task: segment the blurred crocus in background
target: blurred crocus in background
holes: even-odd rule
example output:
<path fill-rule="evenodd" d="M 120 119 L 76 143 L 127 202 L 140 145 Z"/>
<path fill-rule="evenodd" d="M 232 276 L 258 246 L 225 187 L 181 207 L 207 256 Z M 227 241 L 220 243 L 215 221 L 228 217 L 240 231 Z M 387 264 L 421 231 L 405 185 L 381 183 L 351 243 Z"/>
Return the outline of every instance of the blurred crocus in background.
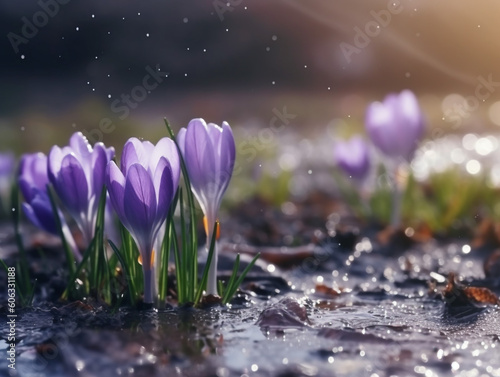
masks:
<path fill-rule="evenodd" d="M 370 164 L 369 147 L 362 137 L 358 136 L 355 136 L 347 141 L 340 141 L 335 144 L 334 157 L 336 163 L 342 170 L 345 174 L 359 183 L 361 183 L 367 176 L 370 170 Z"/>
<path fill-rule="evenodd" d="M 235 161 L 235 143 L 231 128 L 227 122 L 223 122 L 221 127 L 212 123 L 206 123 L 201 117 L 190 121 L 187 127 L 180 130 L 177 137 L 178 142 L 183 155 L 194 195 L 197 199 L 205 216 L 205 229 L 207 236 L 207 250 L 211 243 L 212 234 L 216 221 L 222 198 L 227 188 L 232 175 Z M 209 271 L 207 285 L 207 294 L 217 294 L 217 246 L 216 244 Z"/>
<path fill-rule="evenodd" d="M 55 217 L 47 191 L 47 185 L 49 181 L 47 173 L 47 156 L 42 153 L 36 153 L 32 154 L 26 154 L 22 156 L 20 165 L 18 181 L 20 190 L 26 202 L 22 204 L 24 213 L 33 224 L 39 228 L 54 235 L 58 235 L 58 231 L 56 223 Z M 58 211 L 58 215 L 62 226 L 62 230 L 68 244 L 72 250 L 77 262 L 82 259 L 73 237 L 66 223 L 62 214 Z"/>
<path fill-rule="evenodd" d="M 419 143 L 423 135 L 425 127 L 423 114 L 418 103 L 417 99 L 413 93 L 407 89 L 398 94 L 390 94 L 385 98 L 383 102 L 372 102 L 367 109 L 365 121 L 366 129 L 371 140 L 376 147 L 380 149 L 382 153 L 389 157 L 397 160 L 400 159 L 410 162 Z"/>
<path fill-rule="evenodd" d="M 111 202 L 120 220 L 130 233 L 134 239 L 140 252 L 144 277 L 144 303 L 153 303 L 155 294 L 154 247 L 158 232 L 165 220 L 170 206 L 178 187 L 180 174 L 180 165 L 178 153 L 174 143 L 171 139 L 163 138 L 155 145 L 147 141 L 142 142 L 135 138 L 131 138 L 125 144 L 121 159 L 121 170 L 112 160 L 108 165 L 106 180 Z"/>
<path fill-rule="evenodd" d="M 409 90 L 405 90 L 400 93 L 387 95 L 383 102 L 373 102 L 368 106 L 365 119 L 365 126 L 372 142 L 388 159 L 391 166 L 388 170 L 392 177 L 391 181 L 393 186 L 393 203 L 391 225 L 395 227 L 400 227 L 400 209 L 402 197 L 402 188 L 403 184 L 401 171 L 404 165 L 411 162 L 415 151 L 424 133 L 425 125 L 424 117 L 415 95 Z"/>
<path fill-rule="evenodd" d="M 93 238 L 100 196 L 104 187 L 106 167 L 114 155 L 114 148 L 106 148 L 103 143 L 96 143 L 93 148 L 80 131 L 72 135 L 68 146 L 61 148 L 55 145 L 51 150 L 48 157 L 48 169 L 49 179 L 62 202 L 78 225 L 83 234 L 84 242 L 88 245 Z"/>
<path fill-rule="evenodd" d="M 3 204 L 8 197 L 9 190 L 11 186 L 13 177 L 15 162 L 15 158 L 13 154 L 9 152 L 0 152 L 0 215 L 1 217 L 6 209 Z"/>

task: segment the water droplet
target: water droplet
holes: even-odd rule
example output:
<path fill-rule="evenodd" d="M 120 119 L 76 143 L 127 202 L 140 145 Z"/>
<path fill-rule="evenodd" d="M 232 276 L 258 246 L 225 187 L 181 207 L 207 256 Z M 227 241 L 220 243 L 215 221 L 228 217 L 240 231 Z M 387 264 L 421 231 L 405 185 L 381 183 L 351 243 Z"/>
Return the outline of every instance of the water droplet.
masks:
<path fill-rule="evenodd" d="M 272 85 L 275 85 L 275 81 L 272 81 Z"/>
<path fill-rule="evenodd" d="M 276 41 L 277 40 L 277 36 L 275 35 L 273 35 L 272 38 L 273 41 Z"/>
<path fill-rule="evenodd" d="M 270 47 L 266 47 L 266 51 L 270 52 L 268 51 L 270 51 Z"/>
<path fill-rule="evenodd" d="M 186 16 L 184 19 L 183 17 L 183 22 L 186 23 L 188 23 L 188 19 Z"/>
<path fill-rule="evenodd" d="M 95 15 L 93 14 L 90 16 L 93 18 L 95 18 Z"/>
<path fill-rule="evenodd" d="M 304 65 L 304 68 L 307 68 L 307 65 Z"/>
<path fill-rule="evenodd" d="M 111 94 L 108 94 L 108 98 L 111 98 L 112 97 Z"/>
<path fill-rule="evenodd" d="M 136 14 L 139 16 L 142 14 L 139 12 Z"/>
<path fill-rule="evenodd" d="M 408 71 L 407 73 L 406 71 L 405 76 L 407 78 L 411 77 L 411 75 Z"/>
<path fill-rule="evenodd" d="M 79 31 L 79 27 L 76 27 L 76 31 Z"/>
<path fill-rule="evenodd" d="M 151 35 L 148 33 L 146 33 L 146 37 L 149 37 Z"/>
<path fill-rule="evenodd" d="M 208 50 L 204 49 L 203 48 L 203 52 L 206 52 Z"/>
<path fill-rule="evenodd" d="M 21 55 L 21 59 L 25 59 L 25 55 Z"/>
<path fill-rule="evenodd" d="M 185 73 L 185 77 L 189 76 L 187 75 L 189 74 Z"/>

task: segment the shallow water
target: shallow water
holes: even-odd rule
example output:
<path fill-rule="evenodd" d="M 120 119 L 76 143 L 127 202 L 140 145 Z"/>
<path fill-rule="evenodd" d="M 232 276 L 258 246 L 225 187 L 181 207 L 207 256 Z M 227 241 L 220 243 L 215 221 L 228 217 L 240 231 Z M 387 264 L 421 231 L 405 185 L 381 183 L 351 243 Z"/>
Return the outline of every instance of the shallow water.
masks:
<path fill-rule="evenodd" d="M 429 290 L 428 282 L 434 278 L 440 280 L 450 271 L 460 273 L 470 284 L 488 286 L 499 294 L 499 280 L 485 279 L 481 267 L 485 251 L 465 249 L 460 243 L 438 244 L 434 242 L 414 246 L 396 256 L 382 250 L 367 248 L 367 239 L 361 239 L 354 248 L 357 252 L 336 247 L 334 242 L 322 244 L 322 260 L 315 270 L 308 270 L 302 265 L 284 271 L 274 265 L 274 270 L 263 262 L 243 286 L 243 290 L 232 306 L 207 309 L 179 308 L 156 311 L 140 311 L 123 308 L 114 313 L 110 310 L 79 304 L 68 305 L 40 303 L 33 308 L 19 310 L 17 324 L 17 373 L 23 376 L 219 376 L 414 376 L 500 376 L 500 361 L 498 355 L 500 344 L 500 310 L 498 306 L 454 306 L 452 300 L 444 300 L 439 293 L 444 284 L 438 284 L 436 291 Z M 318 283 L 338 289 L 339 293 L 320 290 Z M 288 289 L 279 284 L 279 277 L 289 282 Z M 0 369 L 6 370 L 7 364 L 4 357 L 0 362 Z M 3 339 L 8 329 L 3 323 L 0 328 Z M 1 350 L 6 349 L 6 342 L 1 342 Z"/>

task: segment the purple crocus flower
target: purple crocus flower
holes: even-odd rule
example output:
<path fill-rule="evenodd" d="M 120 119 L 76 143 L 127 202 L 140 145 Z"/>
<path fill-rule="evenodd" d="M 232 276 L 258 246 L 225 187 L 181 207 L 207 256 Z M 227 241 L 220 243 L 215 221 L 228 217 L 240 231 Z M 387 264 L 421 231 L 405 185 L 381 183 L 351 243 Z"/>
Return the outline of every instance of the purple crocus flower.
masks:
<path fill-rule="evenodd" d="M 217 215 L 223 195 L 227 188 L 232 175 L 235 161 L 235 143 L 231 128 L 227 122 L 223 122 L 221 127 L 212 123 L 207 124 L 203 119 L 198 118 L 190 121 L 187 127 L 180 130 L 177 137 L 185 162 L 193 192 L 197 199 L 206 218 L 207 246 L 211 243 L 212 230 L 217 220 Z M 217 251 L 215 250 L 209 270 L 207 289 L 207 294 L 217 294 Z"/>
<path fill-rule="evenodd" d="M 49 178 L 61 200 L 83 233 L 84 240 L 88 244 L 93 238 L 100 196 L 105 182 L 106 167 L 108 163 L 114 156 L 114 148 L 106 148 L 103 143 L 96 143 L 93 148 L 81 132 L 77 132 L 72 135 L 68 146 L 62 148 L 55 146 L 51 149 L 48 159 L 48 172 Z"/>
<path fill-rule="evenodd" d="M 367 110 L 365 122 L 367 131 L 373 143 L 386 155 L 395 159 L 401 158 L 409 162 L 412 158 L 418 143 L 422 136 L 424 131 L 424 118 L 415 95 L 410 90 L 405 90 L 398 94 L 390 94 L 385 98 L 383 102 L 374 102 L 370 104 Z"/>
<path fill-rule="evenodd" d="M 134 238 L 140 252 L 144 277 L 144 303 L 153 303 L 154 293 L 154 252 L 155 240 L 159 230 L 164 221 L 179 184 L 180 168 L 179 157 L 174 142 L 168 138 L 163 138 L 155 145 L 147 141 L 142 142 L 135 138 L 131 138 L 126 143 L 123 150 L 120 170 L 113 161 L 108 164 L 106 181 L 112 204 L 120 220 Z"/>
<path fill-rule="evenodd" d="M 349 176 L 358 181 L 362 181 L 367 175 L 370 169 L 370 162 L 368 144 L 359 136 L 354 136 L 349 141 L 339 142 L 335 145 L 334 156 L 339 167 Z"/>
<path fill-rule="evenodd" d="M 25 154 L 21 159 L 18 181 L 20 190 L 25 198 L 25 203 L 22 204 L 24 213 L 33 224 L 51 234 L 58 235 L 58 231 L 50 200 L 46 190 L 49 182 L 47 172 L 47 156 L 42 153 L 35 153 L 33 154 Z M 73 237 L 61 213 L 57 212 L 61 222 L 63 233 L 77 260 L 81 261 L 81 255 L 77 247 Z"/>

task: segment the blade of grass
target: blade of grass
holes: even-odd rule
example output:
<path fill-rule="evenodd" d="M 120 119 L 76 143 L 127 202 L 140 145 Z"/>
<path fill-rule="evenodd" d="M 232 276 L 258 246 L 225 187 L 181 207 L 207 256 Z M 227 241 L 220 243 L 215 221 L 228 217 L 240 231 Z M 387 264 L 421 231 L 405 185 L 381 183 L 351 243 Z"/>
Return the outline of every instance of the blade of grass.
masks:
<path fill-rule="evenodd" d="M 120 251 L 114 243 L 109 239 L 108 242 L 113 250 L 119 261 L 122 266 L 123 271 L 125 275 L 125 278 L 127 282 L 127 286 L 129 291 L 130 300 L 132 305 L 135 305 L 138 295 L 133 277 L 130 275 L 129 266 L 126 261 L 126 258 L 122 255 Z"/>
<path fill-rule="evenodd" d="M 223 303 L 225 306 L 234 295 L 236 291 L 241 284 L 248 273 L 254 265 L 259 257 L 260 257 L 260 253 L 258 253 L 244 270 L 234 285 L 231 287 L 228 287 L 226 290 L 227 297 L 225 301 L 223 299 Z M 229 288 L 232 290 L 230 292 Z"/>
<path fill-rule="evenodd" d="M 94 245 L 92 245 L 96 242 L 94 238 L 85 251 L 85 252 L 80 263 L 77 267 L 71 274 L 66 288 L 61 297 L 62 299 L 67 300 L 69 296 L 73 289 L 73 287 L 78 276 L 83 269 L 92 252 Z"/>

